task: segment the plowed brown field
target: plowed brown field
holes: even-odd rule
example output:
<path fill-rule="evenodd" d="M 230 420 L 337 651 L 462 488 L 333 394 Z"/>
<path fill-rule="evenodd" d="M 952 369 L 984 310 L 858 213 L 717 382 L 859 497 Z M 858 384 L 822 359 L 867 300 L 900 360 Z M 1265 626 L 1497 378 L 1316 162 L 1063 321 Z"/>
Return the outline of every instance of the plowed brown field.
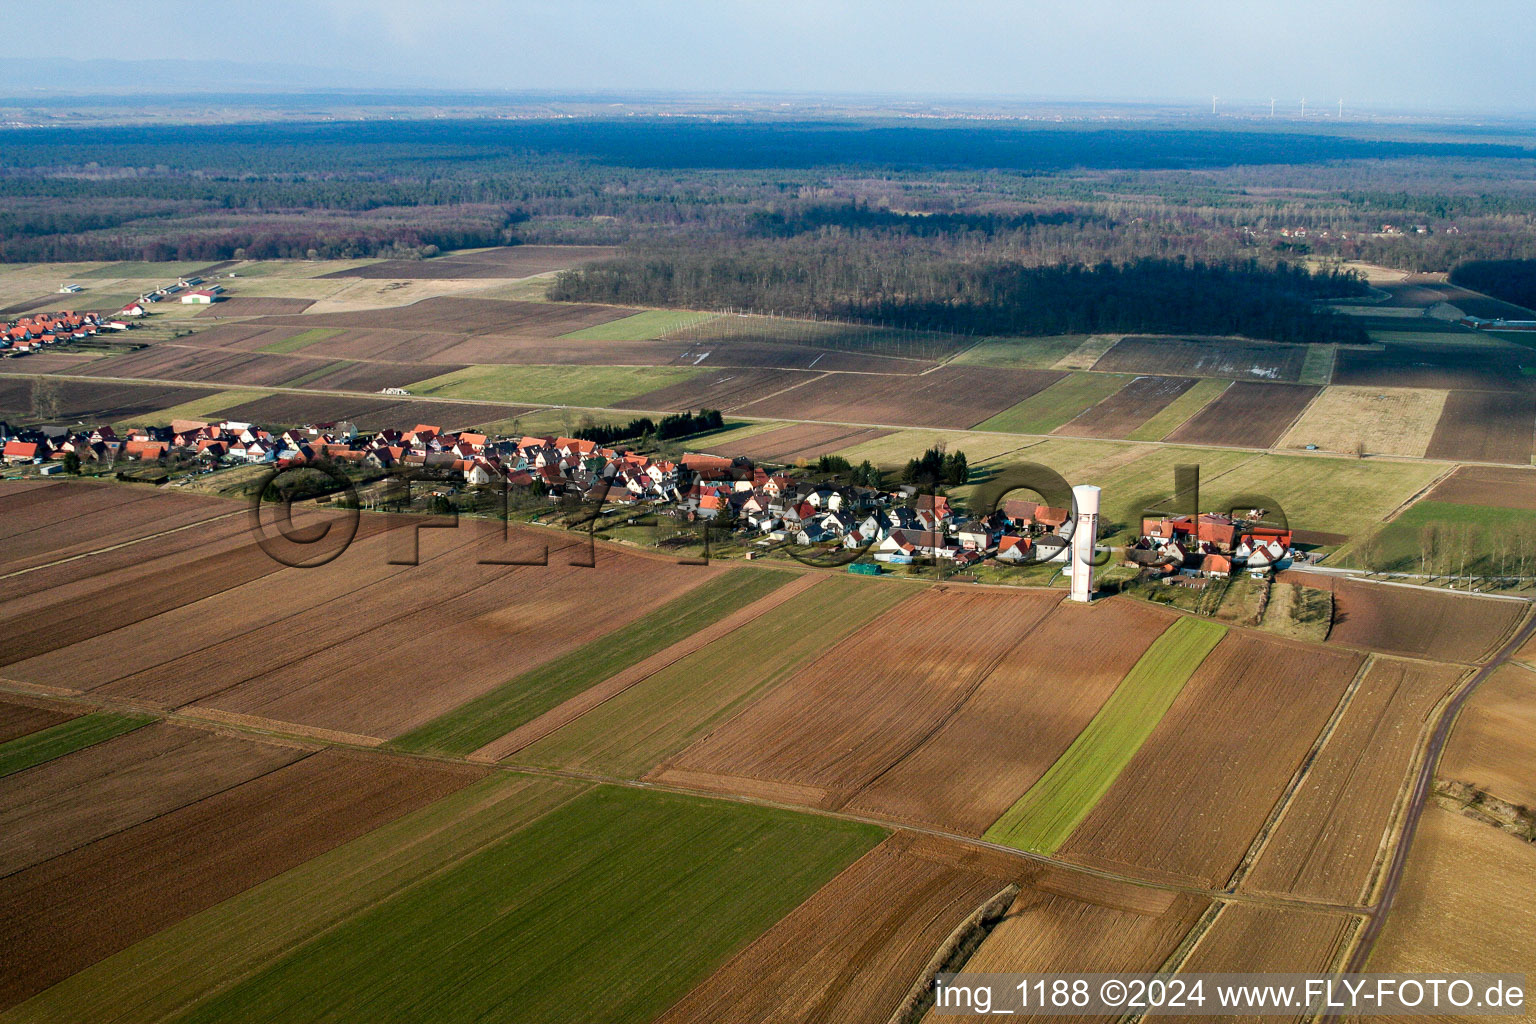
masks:
<path fill-rule="evenodd" d="M 725 447 L 707 449 L 731 456 L 741 455 L 755 460 L 791 464 L 802 458 L 811 459 L 887 435 L 889 431 L 846 427 L 831 425 L 801 424 L 766 431 Z"/>
<path fill-rule="evenodd" d="M 1459 715 L 1437 770 L 1438 776 L 1467 784 L 1517 806 L 1536 807 L 1536 726 L 1536 673 L 1508 664 L 1480 684 Z"/>
<path fill-rule="evenodd" d="M 1439 483 L 1426 496 L 1426 500 L 1463 504 L 1480 505 L 1536 511 L 1536 469 L 1523 469 L 1477 466 L 1463 466 Z"/>
<path fill-rule="evenodd" d="M 967 702 L 920 747 L 860 792 L 847 806 L 852 811 L 980 835 L 1044 773 L 1088 723 L 1124 675 L 1175 616 L 1139 602 L 1115 598 L 1090 607 L 1063 602 L 1003 657 Z"/>
<path fill-rule="evenodd" d="M 0 744 L 69 721 L 78 716 L 79 712 L 23 704 L 13 700 L 0 700 Z"/>
<path fill-rule="evenodd" d="M 1359 920 L 1346 914 L 1266 907 L 1227 902 L 1180 968 L 1181 973 L 1279 973 L 1292 972 L 1327 973 L 1337 968 Z"/>
<path fill-rule="evenodd" d="M 301 313 L 314 303 L 314 299 L 247 296 L 227 296 L 197 314 L 197 319 L 211 319 L 235 316 L 253 316 Z"/>
<path fill-rule="evenodd" d="M 1238 380 L 1214 401 L 1168 436 L 1166 440 L 1172 442 L 1263 448 L 1272 448 L 1297 417 L 1320 391 L 1318 387 L 1295 384 L 1266 384 Z"/>
<path fill-rule="evenodd" d="M 622 307 L 572 303 L 546 303 L 439 296 L 426 298 L 406 306 L 364 310 L 271 317 L 256 322 L 263 326 L 371 328 L 430 331 L 465 334 L 511 334 L 535 337 L 554 337 L 631 315 L 637 310 Z"/>
<path fill-rule="evenodd" d="M 427 260 L 388 260 L 322 275 L 323 279 L 342 278 L 421 280 L 450 279 L 514 279 L 546 273 L 614 255 L 618 250 L 605 246 L 564 246 L 525 245 L 497 248 L 469 253 L 456 253 Z"/>
<path fill-rule="evenodd" d="M 1286 894 L 1337 904 L 1365 903 L 1394 818 L 1394 812 L 1433 709 L 1465 672 L 1460 667 L 1431 665 L 1381 658 L 1372 664 L 1337 725 L 1313 763 L 1241 888 L 1246 891 Z"/>
<path fill-rule="evenodd" d="M 8 1007 L 148 935 L 481 778 L 485 770 L 324 751 L 253 780 L 0 879 L 0 983 L 0 1008 Z"/>
<path fill-rule="evenodd" d="M 997 369 L 988 367 L 948 365 L 925 375 L 905 377 L 831 373 L 783 393 L 742 406 L 740 411 L 759 416 L 840 422 L 959 428 L 968 428 L 1024 400 L 1065 376 L 1062 371 Z"/>
<path fill-rule="evenodd" d="M 209 389 L 151 384 L 132 384 L 70 380 L 56 380 L 49 385 L 57 394 L 58 419 L 87 421 L 93 423 L 117 423 L 207 396 Z M 13 423 L 37 420 L 33 397 L 34 381 L 24 378 L 0 379 L 0 416 Z M 93 361 L 91 365 L 104 365 L 108 360 Z M 25 362 L 17 368 L 25 370 Z"/>
<path fill-rule="evenodd" d="M 1036 592 L 963 591 L 935 588 L 888 612 L 813 662 L 757 703 L 648 776 L 695 787 L 745 793 L 824 807 L 838 807 L 917 748 L 958 711 L 1003 656 L 1060 601 L 1060 593 Z"/>
<path fill-rule="evenodd" d="M 278 393 L 220 410 L 219 415 L 232 420 L 270 425 L 300 425 L 321 422 L 351 421 L 361 431 L 374 431 L 387 428 L 407 429 L 418 423 L 428 423 L 450 431 L 497 420 L 514 418 L 531 411 L 526 407 L 423 401 Z"/>
<path fill-rule="evenodd" d="M 1524 603 L 1341 579 L 1334 586 L 1334 619 L 1328 642 L 1441 661 L 1473 663 L 1486 657 L 1508 635 L 1528 608 Z"/>
<path fill-rule="evenodd" d="M 1100 801 L 1057 853 L 1067 860 L 1156 880 L 1191 885 L 1216 886 L 1226 884 L 1316 739 L 1364 658 L 1311 646 L 1261 638 L 1253 633 L 1231 631 L 1202 663 L 1153 732 Z"/>
<path fill-rule="evenodd" d="M 718 574 L 718 570 L 599 547 L 595 571 L 568 564 L 588 552 L 571 538 L 555 538 L 548 566 L 479 565 L 481 558 L 506 557 L 498 527 L 468 522 L 456 530 L 424 530 L 419 566 L 391 565 L 415 525 L 408 523 L 394 536 L 371 523 L 347 552 L 321 569 L 280 569 L 259 553 L 246 556 L 252 577 L 236 586 L 215 570 L 227 559 L 210 558 L 202 592 L 186 588 L 184 570 L 167 564 L 164 575 L 141 578 L 135 585 L 156 613 L 140 617 L 126 595 L 116 595 L 126 621 L 115 628 L 15 662 L 4 670 L 9 678 L 48 686 L 89 689 L 173 708 L 195 703 L 201 708 L 380 740 L 406 731 L 526 670 L 625 623 Z M 526 558 L 545 545 L 545 537 L 516 532 L 513 554 Z"/>
<path fill-rule="evenodd" d="M 1239 380 L 1297 381 L 1307 354 L 1307 346 L 1229 338 L 1180 338 L 1132 336 L 1121 340 L 1094 364 L 1093 369 L 1101 371 L 1169 374 L 1231 378 Z"/>
<path fill-rule="evenodd" d="M 755 402 L 764 396 L 814 379 L 817 374 L 773 369 L 748 368 L 716 370 L 700 374 L 685 382 L 654 390 L 614 404 L 618 408 L 663 411 L 675 411 L 710 408 L 732 411 Z"/>
<path fill-rule="evenodd" d="M 1451 391 L 1425 453 L 1427 458 L 1511 463 L 1527 467 L 1531 463 L 1536 430 L 1536 395 L 1486 391 Z"/>
<path fill-rule="evenodd" d="M 43 862 L 111 834 L 147 821 L 299 760 L 309 752 L 296 747 L 255 742 L 162 723 L 153 724 L 0 779 L 0 834 L 7 838 L 0 846 L 0 877 Z"/>
<path fill-rule="evenodd" d="M 987 870 L 984 857 L 967 866 L 966 851 L 937 839 L 898 833 L 856 862 L 697 986 L 658 1020 L 663 1024 L 716 1024 L 720 1022 L 885 1021 L 896 1009 L 937 949 L 960 924 L 1007 883 Z"/>

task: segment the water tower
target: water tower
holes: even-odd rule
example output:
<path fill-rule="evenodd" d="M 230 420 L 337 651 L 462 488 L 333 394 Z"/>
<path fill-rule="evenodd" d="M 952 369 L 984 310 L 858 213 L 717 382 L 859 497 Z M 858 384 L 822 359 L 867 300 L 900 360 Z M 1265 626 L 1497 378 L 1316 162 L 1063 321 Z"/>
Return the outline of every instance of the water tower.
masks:
<path fill-rule="evenodd" d="M 1100 488 L 1093 485 L 1078 485 L 1073 488 L 1075 518 L 1072 539 L 1071 570 L 1071 600 L 1085 603 L 1090 602 L 1094 588 L 1094 566 L 1100 499 Z"/>

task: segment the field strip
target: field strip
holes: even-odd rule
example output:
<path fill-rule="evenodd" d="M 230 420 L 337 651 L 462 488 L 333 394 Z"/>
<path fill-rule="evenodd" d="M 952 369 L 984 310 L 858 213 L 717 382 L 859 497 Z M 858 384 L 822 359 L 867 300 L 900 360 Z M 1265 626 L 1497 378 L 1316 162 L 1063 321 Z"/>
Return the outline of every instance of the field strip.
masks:
<path fill-rule="evenodd" d="M 1230 901 L 1282 908 L 1331 910 L 1363 917 L 1371 913 L 1356 906 L 1309 899 L 1253 893 L 1220 894 L 1208 888 L 1176 882 L 1157 881 L 1082 864 L 1066 862 L 1031 850 L 930 826 L 906 823 L 896 825 L 888 820 L 841 810 L 830 810 L 783 802 L 743 793 L 704 790 L 652 780 L 642 780 L 589 771 L 500 763 L 486 766 L 498 772 L 567 781 L 666 792 L 784 810 L 929 835 L 1080 875 L 1145 889 L 1208 896 L 1220 895 Z M 207 728 L 215 724 L 177 711 L 166 712 L 121 699 L 105 700 L 79 696 L 62 701 L 71 705 L 108 706 L 128 714 L 139 713 L 155 716 L 169 722 Z M 399 751 L 386 747 L 356 747 L 333 743 L 335 749 L 391 759 L 407 758 L 441 764 L 465 764 L 462 758 L 428 752 Z M 306 738 L 292 733 L 262 729 L 231 723 L 226 728 L 264 740 L 287 739 L 302 743 Z M 0 1013 L 0 1024 L 9 1024 L 11 1017 Z M 11 683 L 0 679 L 0 691 Z"/>
<path fill-rule="evenodd" d="M 233 512 L 177 527 L 113 545 L 95 549 L 37 565 L 24 568 L 0 575 L 0 581 L 42 569 L 64 564 L 76 560 L 110 552 L 184 531 L 201 527 L 239 515 L 249 514 L 249 509 L 243 509 L 238 512 Z"/>
<path fill-rule="evenodd" d="M 1375 663 L 1376 655 L 1368 655 L 1363 660 L 1337 703 L 1329 719 L 1314 741 L 1241 860 L 1229 878 L 1225 888 L 1229 891 L 1235 891 L 1247 876 L 1275 833 L 1326 744 L 1333 737 L 1365 678 Z"/>
<path fill-rule="evenodd" d="M 96 712 L 0 744 L 0 778 L 22 771 L 137 729 L 155 720 L 149 716 Z"/>
<path fill-rule="evenodd" d="M 824 581 L 824 577 L 807 572 L 754 602 L 734 611 L 651 656 L 625 669 L 467 755 L 471 761 L 499 761 L 550 734 L 618 694 L 720 638 L 736 630 Z"/>
<path fill-rule="evenodd" d="M 300 944 L 326 934 L 393 895 L 442 874 L 585 792 L 588 787 L 574 782 L 498 773 L 366 834 L 141 941 L 89 967 L 0 1016 L 0 1021 L 58 1022 L 107 1019 L 144 1024 L 167 1019 L 245 979 Z M 201 968 L 210 962 L 220 965 L 216 973 Z"/>
<path fill-rule="evenodd" d="M 394 739 L 391 746 L 404 750 L 433 750 L 464 756 L 507 734 L 582 691 L 789 582 L 795 575 L 790 571 L 766 572 L 738 569 L 712 580 L 705 580 L 658 609 L 621 628 L 548 663 L 516 675 L 486 693 Z"/>
<path fill-rule="evenodd" d="M 180 709 L 180 714 L 188 718 L 199 719 L 218 724 L 245 726 L 262 731 L 283 732 L 332 743 L 366 747 L 377 747 L 387 741 L 383 738 L 313 727 L 299 723 L 225 711 L 213 708 L 193 705 Z"/>
<path fill-rule="evenodd" d="M 1201 662 L 1226 635 L 1226 627 L 1204 620 L 1187 617 L 1175 621 L 1147 650 L 1079 736 L 1031 789 L 984 833 L 988 839 L 1046 854 L 1054 853 L 1095 806 L 1148 737 Z"/>

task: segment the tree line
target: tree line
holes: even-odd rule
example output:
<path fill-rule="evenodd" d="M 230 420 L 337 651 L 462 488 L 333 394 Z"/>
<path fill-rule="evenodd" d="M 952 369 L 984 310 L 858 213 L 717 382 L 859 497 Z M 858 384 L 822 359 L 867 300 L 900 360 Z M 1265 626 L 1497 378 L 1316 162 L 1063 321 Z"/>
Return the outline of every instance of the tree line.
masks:
<path fill-rule="evenodd" d="M 702 409 L 698 413 L 686 412 L 664 416 L 659 422 L 647 417 L 639 417 L 622 424 L 589 424 L 576 429 L 573 434 L 575 438 L 607 444 L 623 440 L 649 438 L 659 441 L 674 439 L 723 428 L 724 422 L 720 410 Z"/>

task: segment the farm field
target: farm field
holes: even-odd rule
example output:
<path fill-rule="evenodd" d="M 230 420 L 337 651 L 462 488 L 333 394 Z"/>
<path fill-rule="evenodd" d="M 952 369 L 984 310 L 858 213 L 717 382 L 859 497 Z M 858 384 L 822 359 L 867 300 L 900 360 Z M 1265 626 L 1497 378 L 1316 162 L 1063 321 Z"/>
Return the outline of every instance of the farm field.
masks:
<path fill-rule="evenodd" d="M 9 376 L 0 378 L 0 417 L 12 422 L 29 422 L 46 419 L 116 423 L 131 421 L 157 411 L 206 396 L 210 389 L 205 387 L 89 381 Z M 42 415 L 47 409 L 39 404 L 40 398 L 57 410 L 53 417 Z"/>
<path fill-rule="evenodd" d="M 469 783 L 479 772 L 464 766 L 406 764 L 324 750 L 180 808 L 0 878 L 0 937 L 9 953 L 0 966 L 0 1007 L 9 1007 L 142 938 Z"/>
<path fill-rule="evenodd" d="M 1078 372 L 1065 377 L 1020 403 L 976 425 L 975 429 L 1032 434 L 1049 433 L 1108 398 L 1127 384 L 1128 378 L 1122 375 Z"/>
<path fill-rule="evenodd" d="M 597 407 L 617 405 L 662 387 L 670 387 L 692 378 L 698 372 L 690 368 L 672 367 L 622 367 L 580 368 L 565 366 L 510 366 L 474 366 L 412 383 L 408 386 L 413 394 L 444 398 L 494 402 L 552 404 Z"/>
<path fill-rule="evenodd" d="M 1176 616 L 1123 598 L 1090 608 L 1063 602 L 998 661 L 968 700 L 929 739 L 863 790 L 846 806 L 857 813 L 932 826 L 979 836 L 1041 778 L 1087 728 L 1123 679 Z"/>
<path fill-rule="evenodd" d="M 355 329 L 376 328 L 427 331 L 467 335 L 500 334 L 550 338 L 632 315 L 636 310 L 623 307 L 573 303 L 549 303 L 483 299 L 459 295 L 427 297 L 406 305 L 393 305 L 388 308 L 326 312 L 310 312 L 296 316 L 273 316 L 254 321 L 255 325 L 298 327 L 302 329 L 337 327 Z"/>
<path fill-rule="evenodd" d="M 93 965 L 7 1013 L 0 1013 L 0 1021 L 69 1021 L 113 1019 L 141 1024 L 165 1019 L 201 1003 L 232 982 L 243 980 L 324 930 L 411 887 L 448 865 L 456 864 L 586 791 L 586 784 L 496 772 L 185 919 Z"/>
<path fill-rule="evenodd" d="M 585 690 L 722 620 L 750 608 L 761 614 L 771 609 L 773 593 L 791 582 L 791 572 L 741 568 L 715 577 L 702 586 L 688 591 L 642 617 L 533 670 L 515 676 L 499 686 L 395 739 L 394 745 L 400 749 L 463 755 L 474 751 L 581 694 Z"/>
<path fill-rule="evenodd" d="M 1328 643 L 1360 647 L 1400 655 L 1449 662 L 1474 663 L 1487 658 L 1512 631 L 1527 609 L 1523 603 L 1338 579 L 1332 587 L 1336 609 Z"/>
<path fill-rule="evenodd" d="M 727 313 L 702 320 L 671 333 L 670 338 L 698 343 L 698 347 L 741 343 L 833 351 L 872 357 L 886 357 L 909 361 L 932 361 L 970 346 L 973 340 L 970 336 L 829 320 L 811 320 L 763 315 Z"/>
<path fill-rule="evenodd" d="M 50 482 L 36 487 L 7 482 L 0 485 L 0 540 L 5 545 L 0 555 L 0 569 L 11 572 L 89 551 L 150 536 L 163 531 L 204 522 L 235 511 L 230 506 L 153 490 L 80 482 Z M 0 663 L 7 657 L 0 651 Z"/>
<path fill-rule="evenodd" d="M 1536 395 L 1477 391 L 1452 391 L 1447 398 L 1444 411 L 1431 437 L 1425 455 L 1430 458 L 1511 463 L 1524 466 L 1531 464 L 1536 432 Z"/>
<path fill-rule="evenodd" d="M 1192 388 L 1197 382 L 1197 378 L 1139 376 L 1132 379 L 1126 386 L 1057 428 L 1058 433 L 1081 436 L 1124 439 Z"/>
<path fill-rule="evenodd" d="M 1457 338 L 1435 343 L 1414 343 L 1388 342 L 1378 351 L 1353 347 L 1339 347 L 1332 383 L 1341 385 L 1519 392 L 1530 391 L 1531 385 L 1521 371 L 1522 364 L 1529 360 L 1529 349 L 1466 344 Z"/>
<path fill-rule="evenodd" d="M 1478 686 L 1457 717 L 1452 738 L 1436 768 L 1439 777 L 1467 784 L 1517 806 L 1536 807 L 1536 734 L 1536 672 L 1516 665 L 1505 665 Z"/>
<path fill-rule="evenodd" d="M 514 279 L 549 273 L 614 255 L 616 250 L 608 246 L 521 245 L 509 247 L 462 251 L 426 260 L 385 260 L 361 263 L 353 267 L 320 275 L 325 279 L 341 278 L 434 280 L 441 279 Z"/>
<path fill-rule="evenodd" d="M 602 773 L 636 779 L 792 675 L 804 665 L 884 613 L 916 595 L 911 589 L 896 584 L 870 585 L 870 581 L 836 577 L 823 580 L 766 616 L 758 617 L 656 669 L 574 718 L 537 719 L 479 752 L 493 756 L 504 753 L 510 763 Z"/>
<path fill-rule="evenodd" d="M 225 317 L 237 317 L 294 314 L 302 313 L 315 303 L 312 298 L 247 296 L 231 294 L 196 314 L 198 319 L 221 319 Z"/>
<path fill-rule="evenodd" d="M 34 705 L 14 699 L 0 699 L 0 744 L 8 743 L 12 740 L 67 722 L 79 716 L 80 711 L 47 705 Z"/>
<path fill-rule="evenodd" d="M 648 388 L 643 392 L 628 391 L 600 404 L 640 410 L 665 411 L 682 411 L 703 408 L 715 408 L 727 411 L 739 411 L 763 397 L 818 379 L 818 374 L 765 368 L 719 369 L 669 368 L 665 374 L 647 378 Z"/>
<path fill-rule="evenodd" d="M 1306 409 L 1302 416 L 1278 443 L 1279 448 L 1303 448 L 1310 444 L 1326 451 L 1423 457 L 1446 403 L 1447 391 L 1427 389 L 1380 389 L 1340 386 L 1325 389 Z"/>
<path fill-rule="evenodd" d="M 590 557 L 586 548 L 560 537 L 546 567 L 482 564 L 483 558 L 536 557 L 546 542 L 514 530 L 511 544 L 502 544 L 500 530 L 465 524 L 447 536 L 437 530 L 424 532 L 420 565 L 390 565 L 390 558 L 408 557 L 413 529 L 379 530 L 391 521 L 367 516 L 368 528 L 342 557 L 317 570 L 284 569 L 254 550 L 252 578 L 220 585 L 213 573 L 203 594 L 188 588 L 174 564 L 138 585 L 162 602 L 146 611 L 126 600 L 120 618 L 82 619 L 89 628 L 53 649 L 24 653 L 4 670 L 12 679 L 75 690 L 89 689 L 170 708 L 196 704 L 200 715 L 231 715 L 350 736 L 369 743 L 410 730 L 505 681 L 512 651 L 528 669 L 573 650 L 593 634 L 610 631 L 719 574 L 717 570 L 600 547 L 596 572 L 567 564 Z M 412 629 L 412 644 L 446 643 L 460 653 L 454 658 L 401 661 L 397 643 L 386 642 L 412 615 L 450 601 L 456 614 Z M 591 605 L 591 589 L 623 588 L 642 578 L 647 585 L 628 603 Z M 268 630 L 284 629 L 285 645 L 271 645 Z M 373 680 L 365 690 L 350 683 L 356 677 Z M 299 600 L 292 590 L 300 573 L 304 584 Z M 216 511 L 228 507 L 206 500 L 200 503 Z"/>
<path fill-rule="evenodd" d="M 1398 800 L 1434 708 L 1449 693 L 1463 674 L 1461 668 L 1375 657 L 1255 863 L 1240 884 L 1240 890 L 1303 897 L 1334 904 L 1366 904 Z"/>
<path fill-rule="evenodd" d="M 1053 854 L 1103 798 L 1175 702 L 1182 688 L 1225 635 L 1225 626 L 1189 617 L 1177 619 L 1155 638 L 1060 755 L 1051 761 L 1030 788 L 985 831 L 988 839 L 1025 850 Z"/>
<path fill-rule="evenodd" d="M 707 322 L 717 314 L 712 313 L 668 310 L 649 310 L 603 324 L 568 333 L 563 337 L 591 341 L 617 341 L 648 340 L 661 337 L 689 327 Z"/>
<path fill-rule="evenodd" d="M 1433 803 L 1425 807 L 1396 902 L 1367 965 L 1368 971 L 1527 972 L 1536 960 L 1536 904 L 1526 897 L 1536 886 L 1536 845 Z"/>
<path fill-rule="evenodd" d="M 1004 338 L 985 339 L 966 349 L 951 360 L 953 364 L 1034 369 L 1049 369 L 1079 350 L 1089 338 L 1086 334 L 1034 337 Z"/>
<path fill-rule="evenodd" d="M 86 748 L 142 727 L 151 720 L 146 717 L 101 712 L 72 718 L 46 728 L 26 733 L 0 744 L 0 779 L 42 765 L 80 749 Z"/>
<path fill-rule="evenodd" d="M 772 810 L 614 788 L 600 788 L 578 795 L 513 833 L 317 936 L 196 1007 L 184 1020 L 291 1019 L 303 1007 L 324 1006 L 334 1019 L 356 1019 L 388 1006 L 391 1018 L 473 1022 L 512 1005 L 531 1021 L 649 1021 L 748 941 L 757 936 L 882 838 L 877 829 Z M 602 927 L 568 909 L 574 905 L 602 906 Z"/>
<path fill-rule="evenodd" d="M 1308 354 L 1307 346 L 1229 338 L 1213 339 L 1190 339 L 1142 336 L 1131 336 L 1123 339 L 1100 358 L 1092 367 L 1099 371 L 1164 374 L 1183 376 L 1232 378 L 1238 380 L 1297 381 Z"/>
<path fill-rule="evenodd" d="M 1216 887 L 1227 882 L 1310 749 L 1364 658 L 1246 632 L 1230 632 L 1200 665 L 1108 790 L 1056 852 L 1068 861 L 1158 880 Z M 1211 786 L 1208 773 L 1217 765 L 1234 766 L 1222 772 L 1222 786 Z"/>
<path fill-rule="evenodd" d="M 1426 495 L 1424 500 L 1469 505 L 1481 505 L 1524 510 L 1536 512 L 1536 470 L 1476 466 L 1463 466 L 1440 482 Z"/>
<path fill-rule="evenodd" d="M 1314 386 L 1291 384 L 1267 384 L 1239 381 L 1232 384 L 1215 400 L 1166 437 L 1168 441 L 1192 444 L 1208 444 L 1271 449 L 1321 389 Z"/>
<path fill-rule="evenodd" d="M 967 973 L 1045 973 L 1060 970 L 1060 964 L 1071 964 L 1074 972 L 1155 972 L 1161 968 L 1208 907 L 1208 901 L 1201 897 L 1138 887 L 1105 879 L 1091 879 L 1051 868 L 1018 895 L 1005 917 L 984 941 L 964 967 Z M 930 1010 L 923 1024 L 938 1024 L 950 1020 L 977 1020 L 994 1018 L 942 1015 Z M 1063 1015 L 1020 1019 L 1090 1021 L 1104 1018 Z"/>
<path fill-rule="evenodd" d="M 969 699 L 999 659 L 1060 602 L 1060 593 L 1040 592 L 957 591 L 934 587 L 902 603 L 823 654 L 755 704 L 646 776 L 657 781 L 826 808 L 838 808 L 912 751 Z M 958 650 L 941 639 L 958 634 L 973 636 L 976 641 Z"/>
<path fill-rule="evenodd" d="M 899 832 L 854 863 L 702 982 L 658 1019 L 659 1024 L 716 1024 L 721 1021 L 865 1021 L 889 1019 L 935 951 L 961 923 L 1012 880 L 1001 872 L 1019 867 L 937 839 Z"/>
<path fill-rule="evenodd" d="M 1443 572 L 1458 574 L 1504 575 L 1526 571 L 1521 567 L 1522 539 L 1536 530 L 1536 510 L 1483 505 L 1458 504 L 1425 498 L 1414 503 L 1376 533 L 1369 543 L 1352 549 L 1354 561 L 1378 570 L 1416 573 Z M 1518 500 L 1517 493 L 1508 500 Z"/>
<path fill-rule="evenodd" d="M 1182 973 L 1295 972 L 1327 973 L 1339 961 L 1359 923 L 1357 918 L 1344 914 L 1226 902 L 1179 968 Z M 1305 1013 L 1292 1019 L 1309 1019 Z"/>
<path fill-rule="evenodd" d="M 972 465 L 1012 453 L 1021 455 L 1040 442 L 1011 435 L 968 434 L 958 431 L 922 429 L 902 429 L 843 449 L 837 453 L 856 465 L 866 458 L 878 467 L 897 468 L 936 444 L 944 444 L 950 451 L 958 448 L 965 451 Z"/>
<path fill-rule="evenodd" d="M 801 459 L 814 460 L 821 455 L 837 452 L 887 436 L 890 431 L 829 425 L 805 424 L 782 426 L 769 423 L 766 430 L 747 428 L 732 432 L 732 437 L 716 437 L 706 450 L 728 456 L 745 456 L 757 461 L 792 465 Z"/>
<path fill-rule="evenodd" d="M 210 421 L 218 419 L 224 410 L 262 397 L 266 392 L 255 390 L 224 390 L 205 392 L 201 397 L 159 410 L 154 413 L 137 417 L 134 426 L 165 426 L 179 420 L 193 420 Z"/>
<path fill-rule="evenodd" d="M 967 428 L 1011 407 L 1056 382 L 1064 375 L 1055 371 L 1029 370 L 1003 370 L 966 366 L 947 366 L 916 378 L 837 373 L 827 374 L 787 391 L 740 406 L 739 411 L 756 416 L 871 424 Z"/>
<path fill-rule="evenodd" d="M 1160 441 L 1215 400 L 1230 386 L 1229 382 L 1217 379 L 1204 378 L 1196 381 L 1194 385 L 1144 422 L 1127 433 L 1127 439 L 1139 441 Z"/>
<path fill-rule="evenodd" d="M 491 420 L 512 419 L 527 413 L 527 407 L 460 402 L 407 400 L 326 395 L 307 395 L 290 393 L 273 393 L 219 409 L 217 414 L 233 420 L 271 425 L 297 425 L 329 421 L 350 421 L 361 431 L 374 431 L 389 428 L 405 430 L 419 423 L 431 423 L 449 431 L 472 427 Z"/>
<path fill-rule="evenodd" d="M 75 719 L 78 723 L 108 716 L 132 728 L 97 736 L 96 741 L 0 780 L 4 801 L 0 822 L 9 841 L 0 852 L 0 875 L 7 875 L 42 862 L 223 791 L 294 762 L 312 752 L 296 745 L 256 742 L 156 721 L 98 714 Z"/>

